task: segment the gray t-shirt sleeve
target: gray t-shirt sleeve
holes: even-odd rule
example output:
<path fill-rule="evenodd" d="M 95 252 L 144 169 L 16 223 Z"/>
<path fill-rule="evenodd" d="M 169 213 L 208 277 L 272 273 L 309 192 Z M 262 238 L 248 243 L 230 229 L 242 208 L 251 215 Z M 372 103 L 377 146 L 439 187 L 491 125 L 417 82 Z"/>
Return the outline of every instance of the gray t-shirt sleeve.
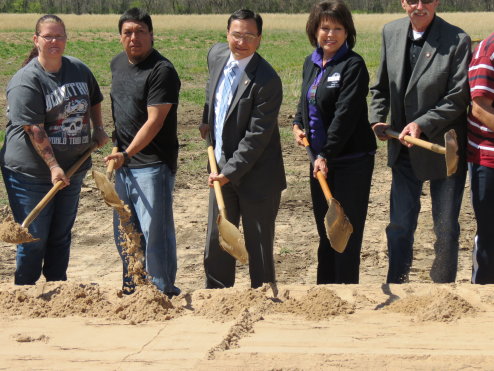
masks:
<path fill-rule="evenodd" d="M 12 125 L 30 125 L 44 123 L 45 121 L 45 105 L 43 96 L 38 89 L 25 83 L 12 88 L 9 92 L 8 96 L 9 102 L 8 111 L 8 115 Z"/>

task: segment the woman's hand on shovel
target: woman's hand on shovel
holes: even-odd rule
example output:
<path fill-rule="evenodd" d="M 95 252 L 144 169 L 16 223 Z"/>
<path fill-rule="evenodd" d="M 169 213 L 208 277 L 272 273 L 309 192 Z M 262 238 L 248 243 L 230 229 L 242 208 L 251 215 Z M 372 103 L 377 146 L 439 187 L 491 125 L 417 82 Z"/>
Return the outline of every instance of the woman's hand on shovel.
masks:
<path fill-rule="evenodd" d="M 326 179 L 328 172 L 327 163 L 325 158 L 319 157 L 314 161 L 314 169 L 313 174 L 314 178 L 317 178 L 317 172 L 321 172 L 324 176 Z"/>
<path fill-rule="evenodd" d="M 52 185 L 56 185 L 59 181 L 63 181 L 63 185 L 59 188 L 61 189 L 69 185 L 70 185 L 70 178 L 66 176 L 64 170 L 59 166 L 57 165 L 50 167 Z"/>
<path fill-rule="evenodd" d="M 304 131 L 296 124 L 294 124 L 292 128 L 292 133 L 293 131 L 294 138 L 297 144 L 301 146 L 304 146 L 302 139 L 306 136 Z"/>

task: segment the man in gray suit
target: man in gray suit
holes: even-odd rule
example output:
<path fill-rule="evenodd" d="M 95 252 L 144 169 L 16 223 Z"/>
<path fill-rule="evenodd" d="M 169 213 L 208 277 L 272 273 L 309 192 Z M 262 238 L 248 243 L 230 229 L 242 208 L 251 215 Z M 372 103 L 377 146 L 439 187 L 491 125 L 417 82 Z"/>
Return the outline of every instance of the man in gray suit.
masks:
<path fill-rule="evenodd" d="M 238 227 L 241 216 L 247 251 L 249 255 L 249 269 L 252 287 L 256 288 L 265 283 L 275 284 L 273 249 L 275 222 L 281 198 L 281 191 L 286 188 L 286 184 L 277 118 L 282 100 L 282 86 L 280 78 L 273 69 L 256 51 L 260 44 L 262 32 L 262 18 L 257 13 L 243 9 L 235 12 L 229 17 L 227 25 L 227 43 L 217 44 L 210 49 L 208 56 L 209 79 L 206 88 L 206 99 L 200 131 L 203 138 L 209 135 L 212 140 L 220 174 L 210 173 L 208 181 L 210 188 L 215 180 L 220 182 L 229 220 Z M 207 288 L 233 287 L 235 279 L 235 259 L 219 247 L 217 222 L 218 210 L 214 192 L 211 188 L 209 201 L 208 228 L 204 260 Z"/>
<path fill-rule="evenodd" d="M 420 209 L 420 197 L 424 180 L 429 180 L 435 236 L 435 257 L 430 274 L 433 282 L 454 282 L 456 278 L 460 231 L 458 220 L 466 175 L 465 154 L 466 109 L 469 100 L 467 72 L 470 55 L 470 38 L 460 29 L 446 22 L 435 14 L 439 0 L 400 0 L 408 16 L 385 25 L 383 30 L 381 60 L 376 83 L 371 89 L 372 98 L 370 121 L 378 138 L 382 140 L 390 139 L 384 131 L 388 126 L 400 132 L 400 141 L 388 140 L 388 164 L 392 169 L 392 181 L 390 201 L 390 223 L 386 228 L 389 258 L 388 283 L 406 283 L 412 263 L 414 234 Z M 452 128 L 457 132 L 460 151 L 459 168 L 453 176 L 446 177 L 445 161 L 442 156 L 406 143 L 403 136 L 408 135 L 444 145 L 444 133 Z M 390 125 L 384 123 L 391 110 Z"/>

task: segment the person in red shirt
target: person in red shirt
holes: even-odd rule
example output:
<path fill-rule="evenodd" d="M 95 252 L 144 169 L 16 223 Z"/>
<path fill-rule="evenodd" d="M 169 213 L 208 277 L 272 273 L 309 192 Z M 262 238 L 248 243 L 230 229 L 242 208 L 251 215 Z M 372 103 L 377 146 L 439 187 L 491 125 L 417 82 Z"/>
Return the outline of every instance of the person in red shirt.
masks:
<path fill-rule="evenodd" d="M 489 37 L 482 41 L 475 50 L 469 68 L 468 75 L 472 100 L 468 117 L 468 131 L 467 158 L 471 181 L 471 197 L 477 223 L 477 231 L 474 244 L 472 275 L 472 283 L 485 284 L 494 283 L 494 228 L 492 228 L 492 220 L 494 220 L 494 193 L 490 193 L 494 186 L 494 32 Z"/>

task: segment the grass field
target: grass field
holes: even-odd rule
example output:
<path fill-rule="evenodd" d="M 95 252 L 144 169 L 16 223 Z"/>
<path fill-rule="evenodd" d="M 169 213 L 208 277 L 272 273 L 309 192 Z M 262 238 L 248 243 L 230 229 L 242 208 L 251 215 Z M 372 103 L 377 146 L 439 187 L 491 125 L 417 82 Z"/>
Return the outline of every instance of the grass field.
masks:
<path fill-rule="evenodd" d="M 226 40 L 226 27 L 227 15 L 202 15 L 180 16 L 158 15 L 153 17 L 156 48 L 174 63 L 182 82 L 180 97 L 182 107 L 179 111 L 179 122 L 199 122 L 200 116 L 197 112 L 204 102 L 204 88 L 207 77 L 206 57 L 208 49 L 215 43 Z M 305 25 L 307 14 L 290 15 L 286 14 L 264 14 L 263 38 L 259 52 L 271 63 L 282 79 L 284 91 L 282 112 L 286 115 L 294 112 L 299 96 L 303 60 L 312 50 L 305 34 Z M 109 132 L 112 125 L 111 118 L 109 94 L 111 79 L 109 65 L 111 58 L 122 50 L 117 29 L 119 15 L 63 15 L 69 37 L 65 54 L 78 57 L 88 65 L 95 75 L 105 96 L 103 104 L 103 118 Z M 4 118 L 0 125 L 0 143 L 2 143 L 6 121 L 5 114 L 6 101 L 4 92 L 9 80 L 19 67 L 31 48 L 34 25 L 40 15 L 34 14 L 2 14 L 0 26 L 0 109 Z M 404 14 L 358 14 L 354 16 L 357 30 L 357 43 L 355 49 L 365 60 L 373 82 L 378 67 L 380 52 L 380 33 L 383 25 L 390 21 L 404 16 Z M 482 38 L 492 32 L 492 13 L 445 13 L 440 16 L 464 29 L 474 39 Z M 179 139 L 186 147 L 193 142 L 186 138 L 197 133 L 182 131 Z M 291 141 L 290 125 L 282 125 L 281 133 L 284 140 Z M 202 166 L 191 161 L 188 165 L 191 169 Z M 103 153 L 110 152 L 110 144 L 103 149 Z M 192 112 L 183 108 L 184 106 L 195 107 Z M 4 199 L 0 194 L 0 205 Z"/>
<path fill-rule="evenodd" d="M 181 101 L 201 105 L 204 98 L 204 86 L 207 75 L 205 60 L 208 48 L 217 41 L 225 41 L 226 15 L 199 16 L 178 16 L 154 15 L 155 47 L 173 62 L 182 80 Z M 281 76 L 284 87 L 284 106 L 293 107 L 298 99 L 301 70 L 304 57 L 312 51 L 304 32 L 307 15 L 265 14 L 263 38 L 260 52 L 273 66 Z M 112 56 L 121 51 L 116 27 L 119 15 L 63 15 L 69 35 L 66 54 L 76 56 L 85 62 L 92 70 L 102 87 L 108 87 L 111 81 L 109 65 Z M 32 14 L 15 15 L 3 13 L 0 25 L 0 83 L 3 91 L 11 75 L 16 71 L 31 47 L 32 31 L 38 15 Z M 403 14 L 356 14 L 355 19 L 358 36 L 355 50 L 364 57 L 373 81 L 379 60 L 380 31 L 384 23 L 403 16 Z M 449 21 L 463 28 L 474 38 L 482 38 L 492 32 L 492 13 L 446 13 L 441 15 Z"/>

